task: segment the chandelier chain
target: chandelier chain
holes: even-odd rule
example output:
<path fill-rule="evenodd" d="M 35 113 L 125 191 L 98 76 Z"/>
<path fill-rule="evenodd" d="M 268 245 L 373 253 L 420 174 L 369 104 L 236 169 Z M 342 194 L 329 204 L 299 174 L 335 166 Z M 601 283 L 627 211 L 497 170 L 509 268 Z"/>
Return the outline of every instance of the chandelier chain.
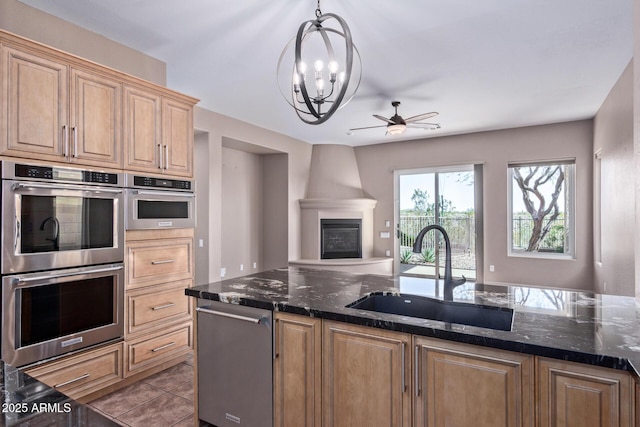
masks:
<path fill-rule="evenodd" d="M 320 0 L 317 0 L 317 9 L 315 11 L 316 17 L 319 18 L 323 15 L 322 14 L 320 7 Z"/>

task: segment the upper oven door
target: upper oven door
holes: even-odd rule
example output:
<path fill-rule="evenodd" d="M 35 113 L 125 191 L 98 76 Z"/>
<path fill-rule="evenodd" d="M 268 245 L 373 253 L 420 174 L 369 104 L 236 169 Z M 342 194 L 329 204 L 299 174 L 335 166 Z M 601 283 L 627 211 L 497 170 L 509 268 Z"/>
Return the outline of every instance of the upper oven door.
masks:
<path fill-rule="evenodd" d="M 187 192 L 156 190 L 126 189 L 126 222 L 125 226 L 126 230 L 141 229 L 182 228 L 190 228 L 195 227 L 195 193 Z"/>
<path fill-rule="evenodd" d="M 2 274 L 62 268 L 124 261 L 124 231 L 122 221 L 124 214 L 123 189 L 86 185 L 60 184 L 24 181 L 4 180 L 2 186 Z"/>

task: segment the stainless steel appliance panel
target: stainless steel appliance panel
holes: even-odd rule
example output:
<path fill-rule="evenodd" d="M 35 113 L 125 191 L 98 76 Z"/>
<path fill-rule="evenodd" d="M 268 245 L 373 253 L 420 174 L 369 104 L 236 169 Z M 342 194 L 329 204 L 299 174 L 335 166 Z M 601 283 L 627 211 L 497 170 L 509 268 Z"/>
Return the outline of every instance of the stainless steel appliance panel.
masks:
<path fill-rule="evenodd" d="M 24 165 L 5 161 L 2 165 L 2 233 L 1 274 L 7 274 L 117 262 L 122 262 L 124 258 L 124 190 L 117 185 L 122 185 L 122 175 L 68 168 Z"/>
<path fill-rule="evenodd" d="M 93 345 L 124 337 L 124 276 L 122 263 L 111 264 L 34 273 L 20 274 L 4 276 L 2 280 L 2 336 L 1 340 L 2 360 L 14 366 L 21 366 L 70 352 Z"/>
<path fill-rule="evenodd" d="M 272 367 L 273 363 L 273 344 L 272 311 L 212 301 L 207 301 L 205 306 L 197 307 L 198 371 L 198 418 L 219 427 L 258 426 L 271 426 L 273 421 Z"/>
<path fill-rule="evenodd" d="M 125 177 L 126 194 L 125 199 L 126 210 L 125 225 L 126 230 L 139 229 L 186 228 L 195 227 L 195 195 L 193 191 L 193 181 L 151 177 L 128 174 Z"/>

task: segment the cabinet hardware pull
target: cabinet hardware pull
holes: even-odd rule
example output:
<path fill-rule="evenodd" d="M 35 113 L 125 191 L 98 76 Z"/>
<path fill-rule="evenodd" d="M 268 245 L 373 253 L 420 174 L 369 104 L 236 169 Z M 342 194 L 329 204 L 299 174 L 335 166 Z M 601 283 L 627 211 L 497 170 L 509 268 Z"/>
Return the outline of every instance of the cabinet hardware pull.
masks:
<path fill-rule="evenodd" d="M 420 395 L 419 378 L 419 357 L 420 347 L 416 344 L 414 351 L 414 381 L 415 393 L 415 397 L 419 397 Z"/>
<path fill-rule="evenodd" d="M 63 125 L 64 147 L 63 145 L 63 155 L 65 158 L 68 157 L 69 147 L 69 134 L 68 129 L 66 125 Z"/>
<path fill-rule="evenodd" d="M 150 351 L 155 352 L 156 352 L 170 347 L 176 344 L 176 342 L 172 342 L 165 345 L 155 348 Z"/>
<path fill-rule="evenodd" d="M 161 144 L 157 144 L 158 158 L 158 168 L 161 169 L 162 169 L 163 162 L 162 155 L 162 151 Z"/>
<path fill-rule="evenodd" d="M 154 311 L 163 309 L 171 307 L 177 305 L 174 303 L 170 303 L 159 306 L 153 307 L 152 308 L 153 312 Z"/>
<path fill-rule="evenodd" d="M 233 319 L 246 321 L 257 324 L 261 324 L 262 318 L 257 319 L 255 318 L 223 312 L 208 309 L 201 307 L 197 307 L 196 310 L 205 313 L 219 316 L 224 317 L 233 318 Z"/>
<path fill-rule="evenodd" d="M 279 319 L 276 318 L 274 321 L 275 325 L 274 326 L 274 332 L 272 336 L 273 341 L 272 345 L 273 351 L 273 360 L 275 360 L 279 355 L 279 339 L 278 341 L 279 335 Z"/>
<path fill-rule="evenodd" d="M 73 156 L 75 158 L 77 158 L 77 127 L 74 126 L 72 129 L 73 131 L 73 139 L 74 143 Z"/>
<path fill-rule="evenodd" d="M 401 383 L 402 389 L 402 393 L 406 392 L 406 382 L 405 375 L 406 377 L 405 370 L 405 361 L 406 343 L 402 341 L 402 356 L 401 354 L 402 360 L 402 385 Z"/>
<path fill-rule="evenodd" d="M 175 262 L 175 259 L 167 259 L 169 260 L 151 261 L 152 266 L 153 265 L 156 265 L 172 263 Z"/>
<path fill-rule="evenodd" d="M 81 376 L 71 380 L 58 384 L 54 385 L 53 388 L 59 388 L 70 384 L 87 378 L 91 375 L 87 373 L 88 374 L 81 375 Z"/>
<path fill-rule="evenodd" d="M 164 148 L 164 168 L 165 170 L 168 169 L 168 147 L 165 143 Z"/>

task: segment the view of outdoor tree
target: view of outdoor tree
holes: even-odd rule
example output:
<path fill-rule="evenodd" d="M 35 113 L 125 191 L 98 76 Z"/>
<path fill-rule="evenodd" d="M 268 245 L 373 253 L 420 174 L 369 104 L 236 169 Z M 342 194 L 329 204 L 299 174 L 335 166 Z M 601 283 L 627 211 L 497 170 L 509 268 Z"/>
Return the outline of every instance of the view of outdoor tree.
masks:
<path fill-rule="evenodd" d="M 565 165 L 533 165 L 529 166 L 513 167 L 513 178 L 520 190 L 525 209 L 530 216 L 533 223 L 527 246 L 525 250 L 531 252 L 536 252 L 540 250 L 541 244 L 552 229 L 557 219 L 564 213 L 560 205 L 565 179 Z"/>

